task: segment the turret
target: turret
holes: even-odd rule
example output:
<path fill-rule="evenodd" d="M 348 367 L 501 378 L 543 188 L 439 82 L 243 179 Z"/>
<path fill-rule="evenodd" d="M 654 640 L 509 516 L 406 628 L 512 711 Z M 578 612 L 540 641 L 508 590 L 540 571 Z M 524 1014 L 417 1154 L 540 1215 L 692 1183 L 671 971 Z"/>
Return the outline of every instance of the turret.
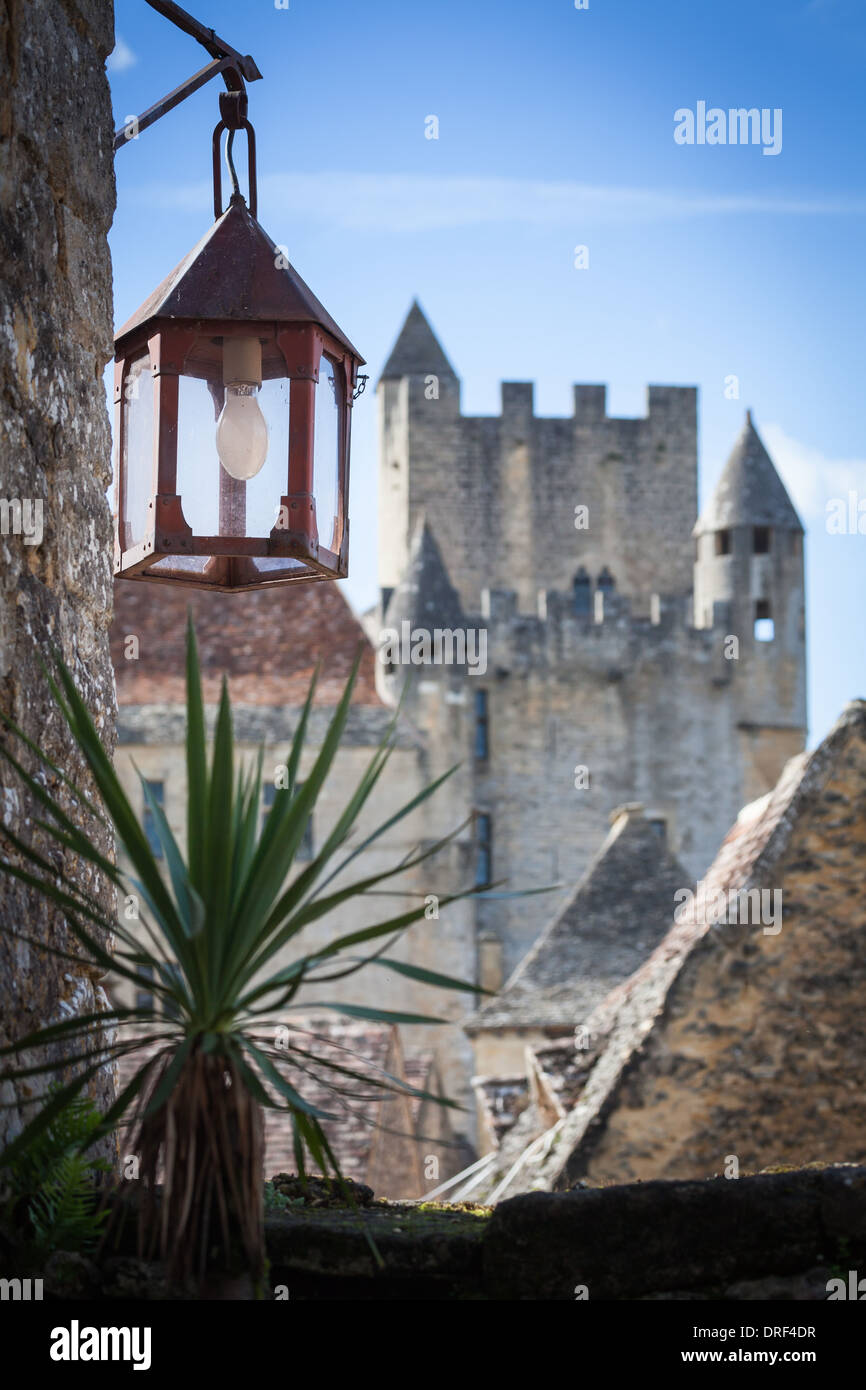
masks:
<path fill-rule="evenodd" d="M 407 562 L 408 542 L 421 508 L 436 500 L 435 456 L 438 436 L 444 423 L 460 414 L 460 387 L 458 378 L 422 310 L 415 299 L 382 372 L 377 389 L 379 400 L 379 578 L 383 609 L 400 578 Z"/>
<path fill-rule="evenodd" d="M 802 748 L 806 729 L 806 678 L 803 526 L 753 422 L 749 411 L 711 500 L 694 529 L 697 546 L 694 580 L 695 625 L 706 629 L 720 624 L 726 637 L 736 637 L 736 643 L 727 643 L 726 655 L 735 684 L 738 725 L 750 742 L 755 779 L 744 790 L 744 801 L 752 791 L 756 796 L 775 783 L 785 759 Z"/>

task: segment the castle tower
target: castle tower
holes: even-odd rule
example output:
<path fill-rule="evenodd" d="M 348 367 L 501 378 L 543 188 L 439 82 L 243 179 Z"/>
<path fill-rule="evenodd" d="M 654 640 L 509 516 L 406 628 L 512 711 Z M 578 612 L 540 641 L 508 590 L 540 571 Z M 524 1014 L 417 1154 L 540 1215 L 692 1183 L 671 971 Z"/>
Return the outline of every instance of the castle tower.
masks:
<path fill-rule="evenodd" d="M 711 501 L 695 527 L 697 555 L 694 571 L 695 626 L 708 628 L 721 623 L 735 640 L 729 660 L 744 764 L 744 802 L 773 788 L 786 759 L 802 749 L 806 733 L 806 668 L 803 527 L 748 411 L 744 426 L 726 464 Z"/>
<path fill-rule="evenodd" d="M 458 378 L 415 299 L 378 382 L 379 410 L 379 514 L 380 518 L 379 579 L 384 611 L 391 593 L 401 579 L 407 563 L 409 542 L 419 514 L 427 507 L 440 508 L 446 504 L 446 492 L 440 464 L 449 445 L 449 423 L 457 424 L 460 408 L 460 387 Z"/>
<path fill-rule="evenodd" d="M 501 382 L 501 412 L 494 416 L 461 416 L 459 380 L 416 301 L 414 302 L 378 384 L 380 431 L 380 583 L 384 608 L 405 567 L 409 543 L 420 513 L 424 513 L 440 547 L 445 567 L 466 612 L 479 611 L 483 589 L 514 590 L 519 613 L 536 613 L 539 590 L 574 591 L 585 583 L 630 599 L 633 612 L 650 617 L 652 594 L 684 598 L 692 592 L 692 557 L 689 537 L 697 515 L 697 391 L 691 387 L 649 386 L 645 416 L 623 419 L 607 415 L 604 385 L 574 385 L 572 415 L 563 418 L 535 415 L 532 382 Z"/>

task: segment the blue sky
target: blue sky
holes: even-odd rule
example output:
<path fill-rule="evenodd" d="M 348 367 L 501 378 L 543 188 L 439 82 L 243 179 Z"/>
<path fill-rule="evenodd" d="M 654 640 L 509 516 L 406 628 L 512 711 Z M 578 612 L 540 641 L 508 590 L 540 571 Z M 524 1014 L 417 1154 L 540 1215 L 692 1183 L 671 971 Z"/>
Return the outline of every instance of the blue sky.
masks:
<path fill-rule="evenodd" d="M 186 7 L 258 63 L 265 80 L 250 85 L 250 113 L 258 138 L 260 220 L 364 354 L 375 380 L 413 297 L 418 296 L 463 381 L 464 413 L 496 413 L 501 379 L 535 381 L 537 414 L 569 414 L 571 382 L 607 382 L 610 414 L 641 414 L 646 383 L 697 384 L 700 390 L 700 487 L 706 500 L 749 407 L 807 528 L 811 744 L 822 737 L 848 698 L 866 695 L 866 535 L 829 535 L 825 526 L 826 502 L 855 490 L 866 506 L 866 362 L 864 358 L 866 163 L 863 158 L 866 9 L 861 0 L 620 0 L 593 0 L 580 12 L 571 0 L 443 0 L 431 5 L 394 0 L 290 0 L 286 10 L 264 1 L 194 0 Z M 211 222 L 210 135 L 219 113 L 214 82 L 117 154 L 118 211 L 112 233 L 117 322 L 122 322 Z M 117 121 L 143 110 L 207 61 L 199 46 L 138 0 L 116 0 L 118 47 L 109 65 Z M 361 608 L 376 598 L 376 410 L 370 389 L 354 412 L 350 599 Z M 782 152 L 767 156 L 755 145 L 677 145 L 673 113 L 701 101 L 712 107 L 782 108 Z M 574 269 L 576 245 L 589 247 L 589 269 Z M 425 119 L 438 116 L 439 140 L 425 139 Z M 725 380 L 738 376 L 740 399 L 726 399 Z"/>

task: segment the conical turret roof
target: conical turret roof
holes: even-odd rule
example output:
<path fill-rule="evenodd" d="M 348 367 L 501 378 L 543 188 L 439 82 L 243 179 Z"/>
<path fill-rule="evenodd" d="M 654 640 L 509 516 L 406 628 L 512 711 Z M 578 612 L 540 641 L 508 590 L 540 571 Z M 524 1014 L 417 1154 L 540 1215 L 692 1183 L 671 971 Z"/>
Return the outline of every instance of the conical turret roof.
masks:
<path fill-rule="evenodd" d="M 397 627 L 404 620 L 415 626 L 429 629 L 455 626 L 459 624 L 462 614 L 460 599 L 449 578 L 440 550 L 426 519 L 422 516 L 418 522 L 410 544 L 408 560 L 403 576 L 389 599 L 385 619 L 388 627 Z"/>
<path fill-rule="evenodd" d="M 380 380 L 401 378 L 406 376 L 432 374 L 456 379 L 456 375 L 416 298 L 413 303 L 381 375 Z"/>
<path fill-rule="evenodd" d="M 747 411 L 744 425 L 724 468 L 709 504 L 699 519 L 694 531 L 694 535 L 741 526 L 768 526 L 780 529 L 802 531 L 803 527 L 779 475 L 752 421 L 751 412 Z"/>

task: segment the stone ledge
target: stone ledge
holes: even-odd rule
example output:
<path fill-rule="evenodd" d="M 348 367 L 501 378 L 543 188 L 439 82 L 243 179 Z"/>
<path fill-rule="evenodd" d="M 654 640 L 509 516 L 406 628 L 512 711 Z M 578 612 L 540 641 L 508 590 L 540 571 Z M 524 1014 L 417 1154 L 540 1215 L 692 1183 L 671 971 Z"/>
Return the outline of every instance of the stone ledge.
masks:
<path fill-rule="evenodd" d="M 653 1296 L 724 1297 L 729 1286 L 803 1274 L 821 1265 L 835 1266 L 866 1257 L 866 1167 L 842 1165 L 820 1169 L 803 1169 L 700 1182 L 659 1181 L 554 1194 L 530 1193 L 504 1202 L 495 1209 L 484 1242 L 485 1296 L 497 1299 L 574 1300 L 575 1285 L 586 1285 L 590 1299 L 630 1300 Z"/>

